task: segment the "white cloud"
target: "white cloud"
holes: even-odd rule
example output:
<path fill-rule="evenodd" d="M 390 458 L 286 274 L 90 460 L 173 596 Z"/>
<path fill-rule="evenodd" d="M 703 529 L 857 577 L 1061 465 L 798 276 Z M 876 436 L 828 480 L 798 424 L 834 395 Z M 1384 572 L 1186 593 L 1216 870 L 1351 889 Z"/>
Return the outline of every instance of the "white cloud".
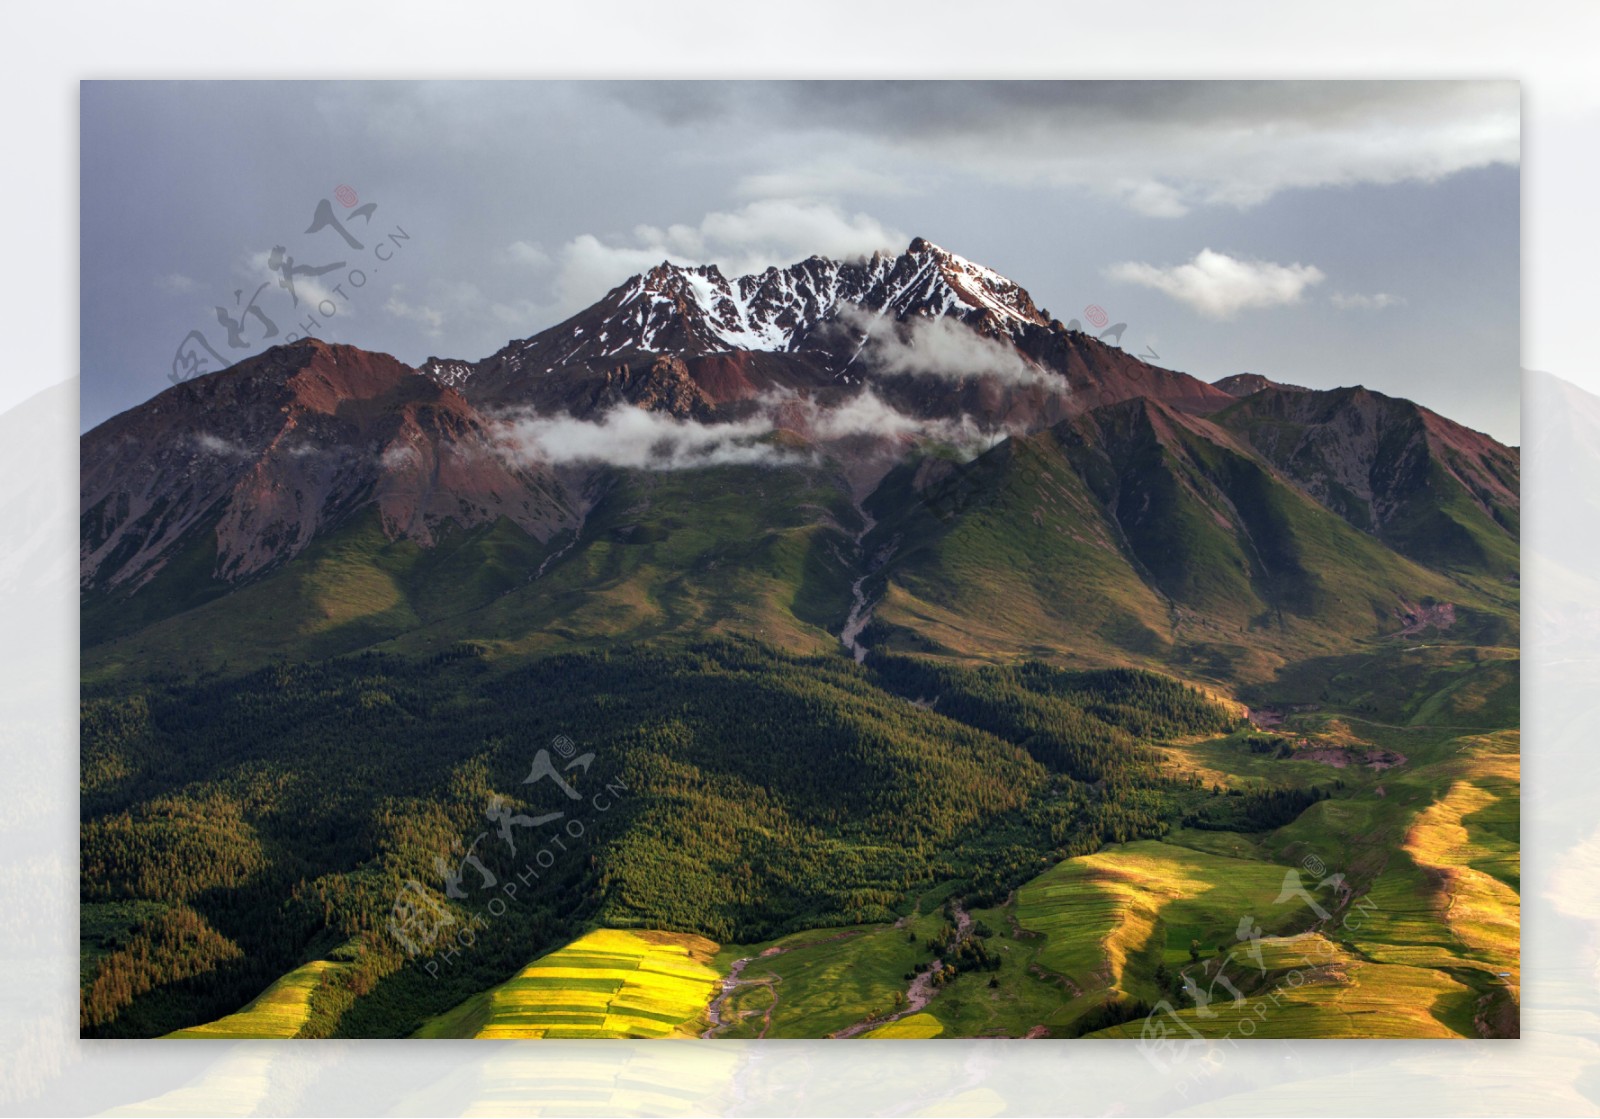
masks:
<path fill-rule="evenodd" d="M 219 458 L 253 458 L 253 454 L 245 447 L 208 432 L 200 432 L 193 437 L 197 447 L 202 453 Z"/>
<path fill-rule="evenodd" d="M 194 280 L 187 276 L 179 273 L 172 273 L 165 276 L 160 277 L 155 281 L 157 288 L 169 294 L 183 294 L 193 291 L 197 286 Z"/>
<path fill-rule="evenodd" d="M 901 412 L 881 399 L 870 386 L 831 408 L 821 408 L 807 400 L 807 426 L 814 437 L 825 442 L 859 436 L 869 436 L 903 442 L 929 441 L 957 446 L 970 453 L 989 445 L 994 440 L 994 433 L 983 431 L 970 415 L 965 414 L 953 419 L 924 419 Z"/>
<path fill-rule="evenodd" d="M 707 213 L 696 225 L 637 226 L 626 244 L 609 244 L 590 233 L 575 237 L 560 250 L 557 289 L 560 312 L 569 314 L 587 306 L 617 284 L 666 260 L 686 266 L 714 263 L 729 277 L 785 266 L 815 254 L 836 258 L 856 258 L 881 249 L 900 250 L 911 238 L 864 213 L 849 214 L 830 203 L 804 199 L 770 198 L 756 200 L 737 210 Z"/>
<path fill-rule="evenodd" d="M 597 462 L 631 468 L 669 470 L 732 464 L 772 464 L 801 458 L 761 441 L 775 430 L 771 417 L 765 414 L 729 423 L 707 424 L 623 404 L 603 414 L 598 420 L 584 420 L 568 415 L 544 416 L 535 414 L 518 417 L 508 425 L 507 440 L 515 455 L 550 463 Z"/>
<path fill-rule="evenodd" d="M 428 337 L 435 338 L 441 335 L 446 316 L 444 312 L 432 306 L 408 303 L 404 298 L 404 285 L 395 284 L 391 289 L 391 293 L 384 305 L 384 311 L 391 316 L 418 324 Z"/>
<path fill-rule="evenodd" d="M 560 270 L 556 282 L 558 315 L 564 316 L 586 308 L 607 291 L 631 276 L 648 270 L 665 259 L 691 266 L 700 262 L 659 245 L 622 247 L 608 245 L 592 234 L 582 234 L 570 240 L 560 253 Z"/>
<path fill-rule="evenodd" d="M 255 304 L 278 322 L 281 332 L 294 332 L 310 317 L 324 323 L 333 316 L 324 313 L 324 304 L 332 303 L 334 316 L 354 317 L 354 303 L 349 297 L 349 288 L 336 293 L 334 286 L 340 286 L 347 271 L 342 268 L 317 276 L 298 274 L 293 276 L 293 293 L 282 286 L 282 273 L 270 267 L 271 254 L 268 250 L 247 255 L 236 263 L 235 273 L 245 281 L 237 306 L 228 309 L 237 317 L 263 282 L 268 286 L 260 291 Z M 294 259 L 291 254 L 290 260 L 282 263 L 289 267 L 322 267 L 334 262 L 324 259 L 313 261 Z"/>
<path fill-rule="evenodd" d="M 380 465 L 385 469 L 392 472 L 414 469 L 422 464 L 422 456 L 418 451 L 406 444 L 392 444 L 383 451 L 379 458 Z"/>
<path fill-rule="evenodd" d="M 872 437 L 902 444 L 930 441 L 953 446 L 970 455 L 991 444 L 999 433 L 983 431 L 971 417 L 921 419 L 896 410 L 867 386 L 840 402 L 826 407 L 792 392 L 771 392 L 758 399 L 755 413 L 737 420 L 707 423 L 622 404 L 594 419 L 521 413 L 503 417 L 503 445 L 513 459 L 554 464 L 601 463 L 635 469 L 676 470 L 723 465 L 791 465 L 814 461 L 813 452 L 780 445 L 769 438 L 779 431 L 792 431 L 822 446 L 847 438 Z"/>
<path fill-rule="evenodd" d="M 510 261 L 519 265 L 540 269 L 550 267 L 553 263 L 552 258 L 539 244 L 518 239 L 507 246 L 505 254 Z"/>
<path fill-rule="evenodd" d="M 845 306 L 839 308 L 839 317 L 865 335 L 860 357 L 875 369 L 891 375 L 924 374 L 957 381 L 976 376 L 991 377 L 1009 384 L 1037 384 L 1065 392 L 1065 380 L 1026 360 L 1013 346 L 983 335 L 953 318 L 916 316 L 899 323 Z"/>
<path fill-rule="evenodd" d="M 976 83 L 918 84 L 892 88 L 830 88 L 824 83 L 780 87 L 797 122 L 822 107 L 845 128 L 892 146 L 906 159 L 937 161 L 954 169 L 1005 183 L 1085 187 L 1148 216 L 1174 218 L 1205 206 L 1252 207 L 1287 190 L 1372 183 L 1433 182 L 1460 171 L 1494 165 L 1516 166 L 1520 159 L 1520 97 L 1513 81 L 1287 82 Z"/>
<path fill-rule="evenodd" d="M 736 184 L 734 191 L 742 197 L 787 199 L 829 197 L 850 195 L 902 196 L 913 192 L 903 179 L 853 163 L 834 160 L 819 160 L 788 168 L 743 176 Z"/>
<path fill-rule="evenodd" d="M 1106 275 L 1114 281 L 1137 284 L 1160 291 L 1214 319 L 1230 319 L 1240 311 L 1299 303 L 1306 289 L 1324 281 L 1325 274 L 1314 266 L 1296 263 L 1287 265 L 1235 258 L 1207 247 L 1186 264 L 1161 267 L 1139 262 L 1123 262 L 1106 269 Z"/>
<path fill-rule="evenodd" d="M 1381 292 L 1369 295 L 1365 294 L 1349 294 L 1337 292 L 1331 295 L 1330 300 L 1335 307 L 1341 310 L 1382 310 L 1391 307 L 1404 306 L 1406 302 L 1404 298 Z"/>
<path fill-rule="evenodd" d="M 832 204 L 806 200 L 772 198 L 754 201 L 738 211 L 708 213 L 699 226 L 711 259 L 741 274 L 774 265 L 781 266 L 814 253 L 838 259 L 867 256 L 880 249 L 902 249 L 910 238 L 863 213 L 848 215 Z"/>
<path fill-rule="evenodd" d="M 868 386 L 833 408 L 822 409 L 807 399 L 805 408 L 807 428 L 821 440 L 839 439 L 863 435 L 871 435 L 894 439 L 916 437 L 926 430 L 927 422 L 898 411 L 883 400 Z"/>
<path fill-rule="evenodd" d="M 1118 197 L 1129 208 L 1145 216 L 1167 218 L 1181 217 L 1189 212 L 1189 206 L 1184 200 L 1182 191 L 1168 184 L 1152 180 L 1126 180 L 1111 187 L 1109 192 Z"/>

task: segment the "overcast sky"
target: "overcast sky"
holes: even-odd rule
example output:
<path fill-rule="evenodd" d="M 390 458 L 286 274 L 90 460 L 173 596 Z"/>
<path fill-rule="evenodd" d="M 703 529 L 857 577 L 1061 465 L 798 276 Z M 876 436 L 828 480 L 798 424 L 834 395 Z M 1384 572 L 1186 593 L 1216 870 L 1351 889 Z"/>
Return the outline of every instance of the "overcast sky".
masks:
<path fill-rule="evenodd" d="M 551 325 L 660 259 L 717 263 L 731 274 L 812 255 L 856 256 L 922 236 L 1015 279 L 1057 318 L 1091 320 L 1090 305 L 1126 324 L 1125 349 L 1209 380 L 1245 370 L 1316 388 L 1357 383 L 1416 400 L 1511 444 L 1518 441 L 1519 100 L 1516 83 L 85 83 L 82 88 L 81 362 L 85 429 L 169 387 L 171 376 L 234 361 L 299 332 L 391 353 L 414 365 L 430 355 L 475 359 Z"/>

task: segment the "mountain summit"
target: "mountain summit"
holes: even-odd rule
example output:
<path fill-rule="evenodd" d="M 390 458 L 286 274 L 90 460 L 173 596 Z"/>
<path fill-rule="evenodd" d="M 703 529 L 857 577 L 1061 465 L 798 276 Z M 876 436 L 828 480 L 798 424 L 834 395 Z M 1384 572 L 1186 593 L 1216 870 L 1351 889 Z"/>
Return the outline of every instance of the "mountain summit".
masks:
<path fill-rule="evenodd" d="M 860 261 L 840 261 L 814 256 L 787 267 L 728 279 L 716 265 L 685 266 L 666 261 L 614 288 L 590 308 L 525 341 L 512 343 L 489 360 L 534 370 L 542 360 L 544 373 L 573 363 L 602 364 L 640 353 L 672 353 L 683 357 L 742 351 L 784 353 L 837 350 L 836 332 L 861 340 L 861 315 L 898 321 L 911 316 L 952 317 L 983 334 L 1020 337 L 1023 326 L 1046 327 L 1048 321 L 1021 285 L 918 236 L 898 255 L 880 252 Z M 459 385 L 472 375 L 472 365 L 432 358 L 423 369 L 448 384 Z"/>
<path fill-rule="evenodd" d="M 1187 375 L 1145 365 L 1119 349 L 1050 319 L 1020 284 L 918 236 L 904 252 L 843 261 L 814 256 L 785 268 L 728 278 L 714 265 L 688 266 L 665 262 L 616 286 L 588 309 L 478 361 L 431 357 L 420 371 L 484 408 L 524 407 L 588 417 L 619 402 L 654 402 L 680 416 L 737 416 L 754 399 L 775 391 L 813 396 L 867 383 L 901 411 L 953 420 L 965 415 L 994 428 L 1030 428 L 1057 421 L 1085 406 L 1146 394 L 1193 412 L 1222 407 L 1230 394 Z M 1014 377 L 983 376 L 1008 359 Z"/>

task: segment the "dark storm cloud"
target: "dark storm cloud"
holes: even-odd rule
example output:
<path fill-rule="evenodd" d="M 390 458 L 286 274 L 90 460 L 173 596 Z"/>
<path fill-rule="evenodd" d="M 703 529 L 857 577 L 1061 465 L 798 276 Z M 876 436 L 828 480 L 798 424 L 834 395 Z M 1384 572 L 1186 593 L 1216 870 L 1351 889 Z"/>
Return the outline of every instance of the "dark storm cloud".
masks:
<path fill-rule="evenodd" d="M 891 137 L 956 133 L 973 129 L 1008 130 L 1027 120 L 1077 113 L 1109 114 L 1124 119 L 1177 118 L 1203 120 L 1211 106 L 1231 102 L 1249 106 L 1253 97 L 1236 83 L 1231 91 L 1215 83 L 1114 81 L 1076 84 L 1046 81 L 782 81 L 745 89 L 741 82 L 602 82 L 607 94 L 636 111 L 674 126 L 740 117 L 800 128 L 832 128 Z"/>
<path fill-rule="evenodd" d="M 1180 124 L 1190 128 L 1254 126 L 1275 122 L 1307 125 L 1368 122 L 1384 116 L 1422 114 L 1442 128 L 1487 109 L 1516 112 L 1517 83 L 1327 81 L 1323 82 L 1113 81 L 792 81 L 766 82 L 594 82 L 610 99 L 672 127 L 739 119 L 800 130 L 822 128 L 869 134 L 885 138 L 1028 131 L 1042 125 L 1071 126 L 1091 118 L 1122 124 Z"/>
<path fill-rule="evenodd" d="M 1256 205 L 1285 189 L 1368 182 L 1430 181 L 1465 169 L 1518 162 L 1520 138 L 1518 87 L 1508 82 L 782 82 L 746 89 L 738 83 L 608 83 L 606 93 L 635 112 L 671 127 L 721 125 L 809 134 L 826 131 L 998 180 L 1088 186 L 1148 216 L 1176 217 L 1205 204 Z"/>

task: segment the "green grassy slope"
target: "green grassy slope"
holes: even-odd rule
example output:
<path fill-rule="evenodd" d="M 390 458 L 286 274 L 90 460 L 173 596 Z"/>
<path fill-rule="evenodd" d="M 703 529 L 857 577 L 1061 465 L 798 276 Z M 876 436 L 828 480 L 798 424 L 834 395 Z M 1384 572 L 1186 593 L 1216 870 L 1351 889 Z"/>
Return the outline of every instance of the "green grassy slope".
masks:
<path fill-rule="evenodd" d="M 597 730 L 627 755 L 619 776 L 636 791 L 638 806 L 597 850 L 599 877 L 552 890 L 551 902 L 584 894 L 597 900 L 578 915 L 603 931 L 488 982 L 492 965 L 442 985 L 409 968 L 383 975 L 335 1030 L 362 1033 L 383 1020 L 428 1036 L 589 1036 L 703 1032 L 722 977 L 739 974 L 721 1004 L 719 1036 L 1139 1036 L 1145 1014 L 1165 1007 L 1203 1036 L 1505 1036 L 1517 1033 L 1519 867 L 1516 732 L 1418 721 L 1417 715 L 1445 711 L 1478 672 L 1503 668 L 1503 657 L 1396 650 L 1371 676 L 1416 673 L 1406 703 L 1391 708 L 1364 697 L 1292 712 L 1279 728 L 1205 730 L 1171 686 L 1148 677 L 900 664 L 855 668 L 836 657 L 815 683 L 765 678 L 769 660 L 707 648 L 698 664 L 655 658 L 649 679 L 678 706 L 662 737 Z M 875 752 L 959 714 L 973 731 L 1051 761 L 1019 816 L 1002 809 L 977 830 L 956 826 L 959 847 L 907 848 L 908 805 L 880 797 L 898 788 L 969 790 L 978 773 L 904 753 L 877 777 L 865 777 L 862 755 L 820 754 L 812 771 L 771 773 L 750 746 L 796 718 L 779 709 L 756 738 L 738 731 L 720 748 L 697 711 L 767 709 L 788 689 L 822 715 L 835 703 L 863 728 L 900 710 L 900 729 L 883 722 Z M 984 871 L 1017 845 L 1025 863 L 1066 823 L 1096 819 L 1095 799 L 1061 799 L 1062 768 L 1093 763 L 1100 753 L 1061 754 L 1043 743 L 1050 734 L 1083 735 L 1090 711 L 1144 740 L 1136 747 L 1101 729 L 1105 745 L 1166 780 L 1163 836 L 1101 846 L 1028 873 L 1014 890 Z M 961 904 L 998 964 L 945 982 L 916 1014 L 906 998 L 953 918 L 948 902 Z M 638 690 L 638 663 L 565 658 L 554 676 L 604 711 L 621 703 L 624 725 L 646 726 L 652 701 Z M 783 913 L 794 884 L 827 883 L 790 911 L 805 927 L 750 941 L 717 934 L 721 948 L 693 938 L 681 922 L 709 931 L 744 898 L 762 919 Z M 1282 825 L 1248 832 L 1227 825 L 1258 791 L 1331 788 Z M 681 953 L 692 940 L 701 994 L 637 989 L 630 976 L 657 950 Z M 549 693 L 524 674 L 488 671 L 481 686 L 497 707 L 514 695 Z M 1144 768 L 1101 775 L 1121 811 L 1141 802 Z M 517 952 L 492 922 L 476 961 L 489 965 Z M 409 710 L 423 709 L 392 664 L 384 688 Z M 932 712 L 906 703 L 904 693 L 937 685 Z M 256 1029 L 251 1012 L 207 1029 Z M 1290 872 L 1310 891 L 1310 902 L 1284 892 Z M 1471 708 L 1486 725 L 1509 712 L 1482 704 Z M 968 802 L 958 798 L 940 812 L 958 822 Z M 321 895 L 341 908 L 355 900 L 343 889 Z M 952 725 L 925 748 L 947 750 Z M 968 872 L 948 876 L 960 850 Z M 794 751 L 773 739 L 774 760 Z M 332 711 L 342 700 L 321 681 Z M 1009 755 L 975 755 L 979 767 Z M 612 693 L 603 681 L 636 681 Z"/>
<path fill-rule="evenodd" d="M 1355 387 L 1322 392 L 1268 390 L 1240 400 L 1214 417 L 1355 527 L 1371 533 L 1398 551 L 1435 569 L 1478 572 L 1503 577 L 1518 571 L 1520 455 L 1435 417 L 1430 421 L 1416 404 Z"/>
<path fill-rule="evenodd" d="M 871 637 L 893 649 L 966 658 L 1033 656 L 1100 663 L 1134 663 L 1231 684 L 1267 679 L 1286 664 L 1337 652 L 1400 630 L 1418 603 L 1456 603 L 1461 625 L 1515 626 L 1515 589 L 1456 579 L 1402 557 L 1297 491 L 1202 420 L 1176 416 L 1147 401 L 1131 401 L 1094 412 L 1027 439 L 1013 439 L 915 492 L 911 470 L 891 476 L 872 507 L 880 516 L 868 546 L 894 546 L 894 557 L 873 584 L 882 594 Z"/>
<path fill-rule="evenodd" d="M 300 557 L 228 592 L 209 577 L 215 551 L 207 530 L 196 533 L 178 561 L 132 597 L 95 592 L 84 599 L 84 675 L 91 681 L 157 672 L 240 671 L 282 658 L 313 659 L 375 647 L 427 656 L 467 639 L 513 652 L 602 647 L 610 642 L 675 634 L 687 639 L 727 632 L 745 634 L 782 647 L 809 651 L 829 646 L 849 609 L 854 511 L 841 482 L 824 469 L 724 467 L 677 473 L 616 472 L 575 538 L 566 533 L 542 544 L 506 520 L 467 531 L 447 524 L 433 548 L 387 539 L 371 509 L 317 540 Z"/>
<path fill-rule="evenodd" d="M 311 1019 L 313 995 L 326 980 L 329 973 L 345 965 L 326 960 L 317 960 L 296 969 L 275 982 L 264 992 L 239 1011 L 209 1023 L 176 1031 L 166 1036 L 185 1039 L 257 1039 L 290 1038 L 299 1036 Z"/>
<path fill-rule="evenodd" d="M 875 606 L 868 645 L 968 659 L 1035 657 L 1080 664 L 1134 664 L 1231 685 L 1268 678 L 1285 664 L 1346 652 L 1399 628 L 1434 604 L 1452 604 L 1455 632 L 1472 629 L 1479 641 L 1515 630 L 1516 588 L 1483 566 L 1434 570 L 1399 554 L 1295 489 L 1223 428 L 1137 398 L 1095 410 L 1046 432 L 1007 440 L 968 464 L 938 453 L 893 470 L 865 504 L 876 525 L 859 550 L 853 538 L 863 525 L 844 477 L 829 466 L 727 467 L 661 472 L 614 471 L 599 485 L 580 531 L 540 543 L 505 521 L 468 531 L 446 526 L 431 549 L 388 540 L 370 510 L 317 540 L 303 555 L 222 595 L 209 573 L 209 532 L 200 531 L 171 566 L 133 595 L 93 592 L 84 599 L 85 678 L 109 679 L 157 671 L 241 670 L 283 658 L 322 657 L 370 648 L 426 656 L 468 640 L 517 654 L 600 647 L 618 641 L 738 634 L 799 652 L 825 649 L 845 622 L 858 576 Z M 1458 484 L 1433 503 L 1471 501 Z"/>

